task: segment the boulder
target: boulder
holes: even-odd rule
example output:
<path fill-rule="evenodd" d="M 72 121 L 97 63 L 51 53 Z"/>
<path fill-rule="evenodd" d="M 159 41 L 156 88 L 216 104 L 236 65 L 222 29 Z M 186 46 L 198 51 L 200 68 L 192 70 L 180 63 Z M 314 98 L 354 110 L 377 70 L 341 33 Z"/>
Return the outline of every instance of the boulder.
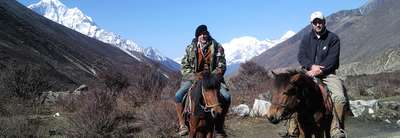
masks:
<path fill-rule="evenodd" d="M 244 117 L 249 115 L 250 109 L 248 105 L 245 104 L 241 104 L 232 108 L 232 112 L 237 115 L 241 117 Z"/>
<path fill-rule="evenodd" d="M 356 100 L 354 101 L 350 101 L 350 107 L 354 115 L 354 117 L 357 117 L 361 115 L 365 112 L 373 113 L 373 110 L 379 109 L 378 102 L 378 100 Z M 367 108 L 368 110 L 368 111 L 366 110 Z"/>
<path fill-rule="evenodd" d="M 251 117 L 255 117 L 264 116 L 268 110 L 271 104 L 270 102 L 263 100 L 255 99 L 252 110 L 251 109 L 250 115 Z"/>

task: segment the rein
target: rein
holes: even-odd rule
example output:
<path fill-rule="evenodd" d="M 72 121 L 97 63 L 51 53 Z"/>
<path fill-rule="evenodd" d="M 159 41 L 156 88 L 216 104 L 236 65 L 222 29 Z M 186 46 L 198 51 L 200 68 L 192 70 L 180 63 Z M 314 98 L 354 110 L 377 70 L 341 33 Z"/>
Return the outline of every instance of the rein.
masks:
<path fill-rule="evenodd" d="M 220 105 L 220 103 L 210 105 L 209 106 L 205 100 L 204 91 L 205 91 L 203 87 L 202 88 L 201 93 L 203 97 L 203 101 L 206 105 L 205 106 L 200 104 L 200 106 L 204 112 L 211 112 L 211 108 L 213 108 Z M 190 87 L 189 92 L 192 92 L 193 86 L 194 86 L 199 82 L 195 81 L 192 85 L 192 87 Z M 189 105 L 194 104 L 192 100 L 191 99 L 190 97 L 189 99 Z M 191 107 L 190 105 L 190 111 L 193 111 Z"/>
<path fill-rule="evenodd" d="M 205 99 L 204 96 L 205 98 L 204 94 L 204 90 L 205 91 L 203 87 L 202 86 L 202 91 L 203 101 L 206 105 L 205 106 L 201 105 L 200 105 L 204 111 L 205 112 L 211 112 L 210 108 L 212 108 L 220 105 L 220 103 L 215 104 L 211 105 L 208 105 L 208 104 Z"/>
<path fill-rule="evenodd" d="M 298 107 L 297 107 L 293 109 L 289 109 L 288 107 L 289 103 L 284 104 L 282 103 L 275 102 L 271 102 L 272 105 L 275 105 L 284 109 L 287 109 L 284 111 L 288 110 L 290 112 L 285 112 L 283 113 L 284 117 L 281 119 L 285 120 L 289 119 L 294 118 L 293 115 L 296 111 L 297 109 L 298 111 Z M 299 100 L 305 97 L 305 93 L 304 90 L 299 89 L 297 85 L 296 87 L 296 91 L 301 90 L 301 93 L 296 92 L 298 93 L 296 93 L 297 99 L 299 99 Z M 296 104 L 302 103 L 299 101 L 298 103 L 296 100 Z M 288 113 L 290 114 L 287 114 Z"/>

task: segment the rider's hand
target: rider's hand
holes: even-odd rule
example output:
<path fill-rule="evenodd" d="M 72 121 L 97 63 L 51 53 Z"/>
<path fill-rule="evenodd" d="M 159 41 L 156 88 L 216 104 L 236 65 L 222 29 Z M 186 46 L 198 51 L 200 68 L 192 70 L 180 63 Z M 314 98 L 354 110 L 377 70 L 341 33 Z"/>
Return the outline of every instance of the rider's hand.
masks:
<path fill-rule="evenodd" d="M 306 74 L 307 75 L 311 77 L 315 77 L 316 73 L 312 71 L 307 71 Z"/>
<path fill-rule="evenodd" d="M 325 66 L 316 65 L 312 65 L 311 68 L 311 70 L 306 73 L 308 75 L 312 77 L 318 76 L 318 75 L 322 74 L 322 70 L 324 67 Z"/>

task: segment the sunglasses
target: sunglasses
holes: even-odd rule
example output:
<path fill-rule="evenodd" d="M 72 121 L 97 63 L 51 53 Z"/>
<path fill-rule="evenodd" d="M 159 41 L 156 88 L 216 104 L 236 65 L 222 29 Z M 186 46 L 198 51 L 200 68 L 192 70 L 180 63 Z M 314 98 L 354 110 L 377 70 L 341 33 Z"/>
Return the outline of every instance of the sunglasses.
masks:
<path fill-rule="evenodd" d="M 316 20 L 312 21 L 312 24 L 315 25 L 320 24 L 324 24 L 324 20 L 318 19 L 314 19 Z"/>

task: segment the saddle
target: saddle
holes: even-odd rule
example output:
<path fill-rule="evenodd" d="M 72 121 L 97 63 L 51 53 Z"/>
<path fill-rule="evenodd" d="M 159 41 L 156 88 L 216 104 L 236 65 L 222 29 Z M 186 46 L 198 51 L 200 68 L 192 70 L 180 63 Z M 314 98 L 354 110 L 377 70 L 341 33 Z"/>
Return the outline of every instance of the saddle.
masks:
<path fill-rule="evenodd" d="M 320 90 L 323 97 L 324 102 L 324 106 L 326 110 L 326 114 L 330 114 L 332 112 L 333 108 L 333 103 L 332 98 L 326 85 L 322 83 L 319 79 L 314 79 L 314 80 L 318 86 Z M 349 102 L 347 102 L 345 107 L 344 111 L 347 116 L 354 116 L 354 115 L 351 109 L 350 108 Z"/>
<path fill-rule="evenodd" d="M 320 90 L 321 94 L 323 98 L 323 103 L 326 110 L 325 114 L 331 114 L 333 109 L 333 102 L 330 94 L 328 90 L 326 85 L 321 82 L 320 79 L 314 78 L 315 83 L 317 84 Z"/>

